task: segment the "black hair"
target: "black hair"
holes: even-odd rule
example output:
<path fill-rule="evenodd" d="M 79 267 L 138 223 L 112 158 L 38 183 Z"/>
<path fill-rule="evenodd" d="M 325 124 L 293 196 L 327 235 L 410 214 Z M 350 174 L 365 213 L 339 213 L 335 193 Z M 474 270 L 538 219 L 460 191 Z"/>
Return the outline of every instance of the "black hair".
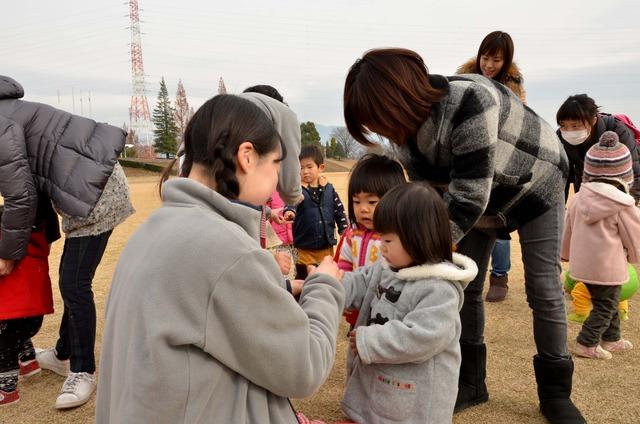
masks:
<path fill-rule="evenodd" d="M 439 263 L 445 261 L 452 262 L 452 238 L 447 207 L 440 195 L 427 183 L 413 182 L 396 186 L 387 192 L 377 206 L 374 213 L 374 228 L 381 233 L 392 233 L 398 236 L 405 250 L 411 256 L 414 265 Z"/>
<path fill-rule="evenodd" d="M 265 95 L 279 101 L 279 102 L 284 103 L 283 96 L 273 86 L 267 85 L 256 85 L 247 88 L 242 92 L 246 93 L 253 92 Z"/>
<path fill-rule="evenodd" d="M 306 159 L 312 159 L 317 166 L 324 164 L 324 157 L 322 152 L 319 146 L 313 145 L 306 145 L 302 146 L 300 155 L 299 156 L 299 160 Z"/>
<path fill-rule="evenodd" d="M 576 120 L 588 124 L 589 127 L 592 127 L 593 118 L 596 117 L 600 107 L 595 102 L 592 98 L 585 94 L 578 94 L 568 97 L 567 99 L 560 107 L 557 112 L 556 117 L 557 124 L 560 125 L 560 122 L 566 120 Z"/>
<path fill-rule="evenodd" d="M 476 73 L 482 74 L 480 67 L 480 60 L 482 55 L 493 56 L 500 54 L 503 56 L 503 64 L 500 70 L 493 79 L 502 83 L 506 82 L 509 69 L 512 65 L 514 53 L 514 44 L 512 38 L 508 33 L 501 31 L 494 31 L 487 35 L 482 41 L 477 53 L 476 62 Z"/>
<path fill-rule="evenodd" d="M 348 211 L 350 220 L 352 224 L 357 224 L 356 217 L 353 206 L 353 197 L 359 193 L 372 193 L 382 198 L 388 190 L 398 185 L 406 182 L 406 180 L 402 166 L 396 161 L 386 156 L 375 154 L 367 154 L 360 159 L 352 170 L 349 180 L 348 187 Z"/>
<path fill-rule="evenodd" d="M 185 159 L 182 168 L 183 174 L 188 176 L 194 163 L 205 167 L 215 183 L 217 192 L 229 199 L 236 199 L 240 189 L 236 174 L 236 155 L 241 144 L 246 141 L 250 141 L 259 157 L 281 148 L 281 160 L 286 157 L 286 149 L 272 122 L 266 114 L 250 101 L 237 96 L 223 94 L 211 98 L 198 109 L 186 126 L 184 137 Z M 175 162 L 175 159 L 165 170 L 162 176 L 160 186 L 161 192 L 163 182 L 167 179 Z"/>

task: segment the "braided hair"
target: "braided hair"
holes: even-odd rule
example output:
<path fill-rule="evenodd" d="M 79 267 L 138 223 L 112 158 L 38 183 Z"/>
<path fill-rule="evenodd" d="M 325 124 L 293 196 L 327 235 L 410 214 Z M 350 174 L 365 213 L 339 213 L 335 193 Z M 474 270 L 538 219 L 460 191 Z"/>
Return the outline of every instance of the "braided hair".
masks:
<path fill-rule="evenodd" d="M 228 199 L 237 199 L 240 189 L 236 173 L 236 157 L 240 144 L 246 141 L 251 142 L 259 157 L 272 152 L 280 146 L 282 154 L 280 160 L 286 156 L 285 146 L 268 116 L 250 101 L 233 95 L 219 95 L 210 99 L 199 108 L 187 124 L 184 135 L 185 158 L 182 168 L 183 175 L 189 175 L 194 164 L 199 164 L 206 168 L 215 184 L 217 192 Z M 173 163 L 163 173 L 160 190 L 163 182 L 168 178 Z"/>

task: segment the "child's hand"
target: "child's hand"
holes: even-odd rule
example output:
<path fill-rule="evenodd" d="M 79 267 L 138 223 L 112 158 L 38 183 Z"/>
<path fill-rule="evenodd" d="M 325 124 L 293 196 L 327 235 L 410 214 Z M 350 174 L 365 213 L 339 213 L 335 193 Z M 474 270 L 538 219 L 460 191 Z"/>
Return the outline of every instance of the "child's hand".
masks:
<path fill-rule="evenodd" d="M 12 271 L 13 270 L 15 261 L 10 259 L 6 259 L 0 258 L 0 276 L 4 276 L 9 275 Z"/>
<path fill-rule="evenodd" d="M 332 256 L 325 256 L 322 261 L 317 267 L 313 266 L 308 266 L 308 277 L 316 273 L 322 273 L 327 274 L 339 280 L 343 279 L 344 272 L 338 268 L 337 264 L 333 260 Z"/>
<path fill-rule="evenodd" d="M 296 213 L 288 209 L 283 215 L 283 218 L 286 224 L 287 223 L 291 223 L 294 221 Z"/>
<path fill-rule="evenodd" d="M 358 356 L 358 353 L 356 339 L 356 328 L 348 333 L 349 343 L 351 349 L 354 355 Z"/>
<path fill-rule="evenodd" d="M 283 224 L 285 223 L 283 217 L 281 216 L 283 209 L 284 208 L 279 208 L 275 209 L 271 209 L 271 214 L 270 212 L 269 220 L 277 224 Z"/>
<path fill-rule="evenodd" d="M 291 270 L 291 256 L 288 252 L 284 251 L 277 251 L 274 256 L 282 274 L 287 276 Z"/>
<path fill-rule="evenodd" d="M 320 174 L 318 181 L 320 185 L 324 185 L 323 186 L 327 184 L 327 178 L 325 176 L 321 175 Z"/>

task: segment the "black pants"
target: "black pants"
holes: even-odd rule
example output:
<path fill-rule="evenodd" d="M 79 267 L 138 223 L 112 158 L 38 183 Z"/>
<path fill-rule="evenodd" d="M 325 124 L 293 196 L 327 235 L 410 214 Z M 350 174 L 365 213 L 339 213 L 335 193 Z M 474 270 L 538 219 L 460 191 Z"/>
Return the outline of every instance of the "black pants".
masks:
<path fill-rule="evenodd" d="M 59 270 L 59 286 L 64 305 L 64 311 L 59 331 L 59 338 L 56 345 L 57 358 L 63 360 L 70 359 L 70 368 L 72 372 L 80 372 L 95 373 L 95 357 L 94 353 L 96 328 L 96 313 L 92 287 L 92 280 L 103 255 L 112 231 L 108 231 L 95 236 L 66 238 Z"/>
<path fill-rule="evenodd" d="M 582 328 L 577 338 L 578 343 L 588 347 L 593 347 L 599 344 L 600 340 L 607 341 L 617 341 L 621 338 L 620 327 L 620 321 L 618 309 L 621 287 L 620 285 L 614 286 L 608 286 L 589 284 L 584 283 L 591 295 L 593 308 L 588 317 L 583 324 Z"/>
<path fill-rule="evenodd" d="M 19 362 L 24 362 L 35 358 L 35 352 L 31 342 L 31 338 L 36 335 L 41 327 L 43 320 L 43 316 L 32 317 L 0 321 L 0 390 L 7 391 L 12 391 L 16 389 L 18 378 Z"/>

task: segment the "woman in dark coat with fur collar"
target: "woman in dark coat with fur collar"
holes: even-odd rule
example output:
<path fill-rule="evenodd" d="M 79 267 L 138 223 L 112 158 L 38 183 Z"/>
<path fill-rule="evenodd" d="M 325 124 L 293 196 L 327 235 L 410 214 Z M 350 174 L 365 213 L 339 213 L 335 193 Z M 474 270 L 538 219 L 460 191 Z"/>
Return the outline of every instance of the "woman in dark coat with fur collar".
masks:
<path fill-rule="evenodd" d="M 505 86 L 483 76 L 469 74 L 450 77 L 429 74 L 422 58 L 415 52 L 404 49 L 376 49 L 368 52 L 352 66 L 346 78 L 344 96 L 344 112 L 347 128 L 355 139 L 366 145 L 372 144 L 367 135 L 374 132 L 389 139 L 395 146 L 410 178 L 429 181 L 441 191 L 449 210 L 453 238 L 457 251 L 474 259 L 480 271 L 465 291 L 465 302 L 461 312 L 462 332 L 460 342 L 462 358 L 456 411 L 489 400 L 486 385 L 486 348 L 484 342 L 484 303 L 482 297 L 482 285 L 496 234 L 518 230 L 525 272 L 525 284 L 528 302 L 533 312 L 533 333 L 538 353 L 533 359 L 542 414 L 553 424 L 581 424 L 586 421 L 570 399 L 574 364 L 567 348 L 567 325 L 563 294 L 559 278 L 561 271 L 559 249 L 564 217 L 564 187 L 568 171 L 567 158 L 554 130 Z"/>

